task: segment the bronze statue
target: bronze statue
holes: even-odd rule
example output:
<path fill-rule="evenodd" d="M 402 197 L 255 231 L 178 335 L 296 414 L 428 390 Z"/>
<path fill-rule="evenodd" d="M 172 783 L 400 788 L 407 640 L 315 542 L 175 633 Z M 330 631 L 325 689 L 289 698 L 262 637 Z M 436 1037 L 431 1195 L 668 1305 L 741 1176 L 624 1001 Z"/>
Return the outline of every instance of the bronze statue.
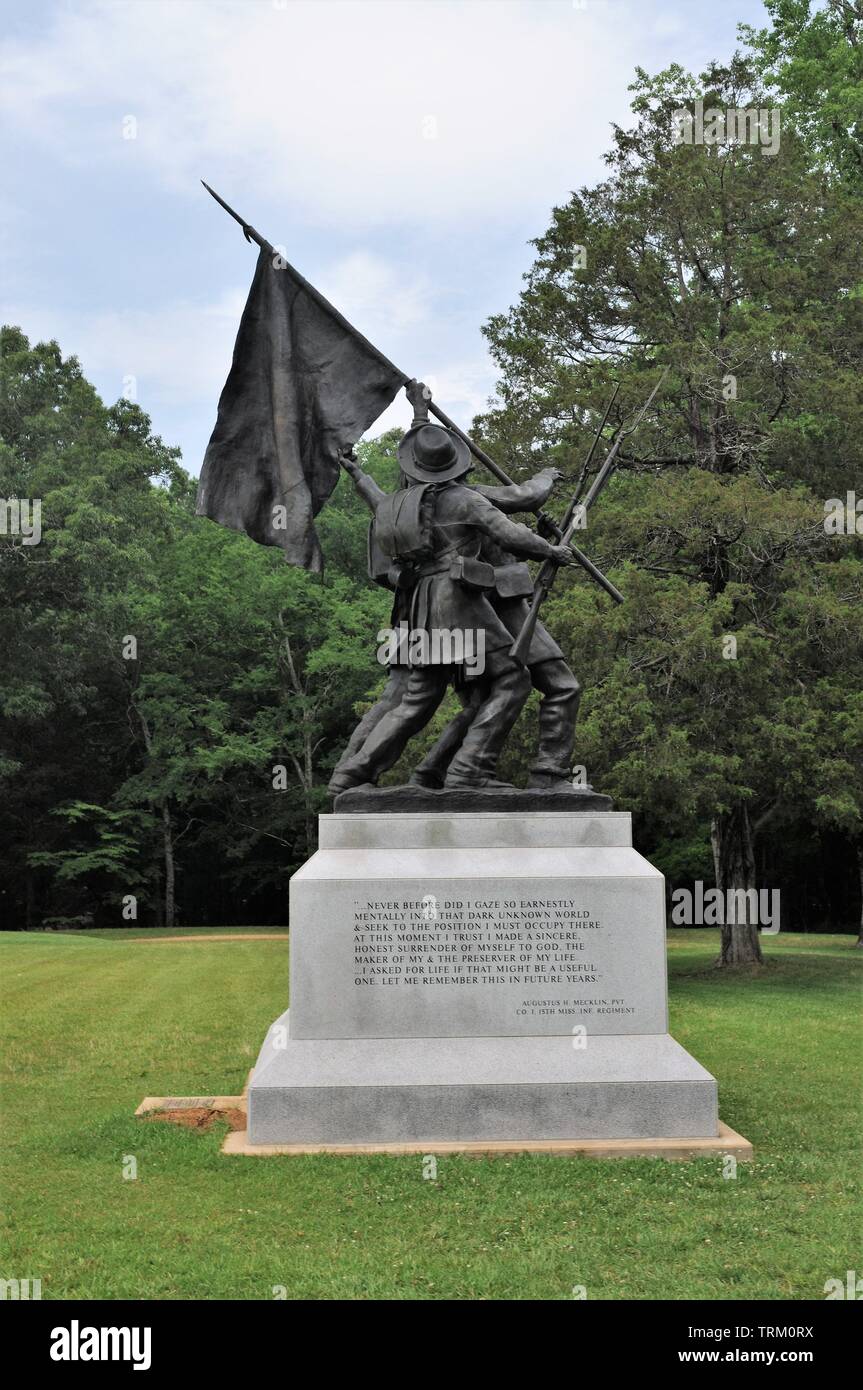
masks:
<path fill-rule="evenodd" d="M 333 774 L 330 789 L 334 794 L 374 782 L 397 760 L 410 737 L 424 727 L 440 703 L 451 678 L 455 680 L 465 706 L 414 777 L 418 785 L 452 788 L 497 786 L 495 772 L 501 748 L 534 682 L 545 694 L 544 744 L 534 773 L 535 785 L 566 785 L 579 686 L 544 627 L 535 636 L 528 668 L 509 655 L 534 588 L 530 573 L 517 557 L 573 563 L 572 552 L 507 519 L 505 513 L 529 502 L 541 507 L 559 474 L 549 469 L 525 489 L 479 489 L 464 485 L 472 461 L 465 443 L 450 431 L 428 421 L 427 393 L 419 382 L 407 388 L 416 415 L 398 450 L 404 486 L 388 495 L 347 455 L 341 461 L 374 514 L 370 555 L 383 555 L 394 591 L 393 626 L 406 621 L 411 629 L 482 632 L 486 670 L 477 677 L 432 659 L 394 668 L 381 702 L 365 717 Z"/>
<path fill-rule="evenodd" d="M 320 572 L 324 561 L 313 521 L 346 468 L 373 513 L 369 550 L 371 576 L 393 591 L 393 626 L 426 640 L 393 659 L 384 693 L 360 722 L 334 772 L 329 790 L 351 810 L 359 788 L 370 788 L 396 762 L 410 738 L 428 723 L 452 683 L 463 706 L 411 776 L 414 804 L 444 788 L 463 810 L 476 789 L 484 806 L 501 794 L 512 809 L 546 796 L 546 804 L 581 793 L 584 808 L 604 809 L 608 800 L 570 782 L 570 762 L 581 687 L 538 615 L 559 566 L 577 563 L 618 603 L 624 596 L 573 542 L 573 532 L 610 477 L 622 441 L 636 429 L 662 383 L 658 383 L 632 425 L 618 432 L 582 503 L 594 453 L 603 438 L 614 396 L 600 421 L 574 496 L 559 526 L 541 510 L 560 474 L 549 468 L 519 486 L 431 400 L 427 389 L 403 372 L 349 323 L 269 242 L 211 189 L 207 190 L 261 250 L 199 482 L 197 511 L 264 544 L 280 547 L 287 562 Z M 403 386 L 414 409 L 413 424 L 398 448 L 403 478 L 396 492 L 387 495 L 357 464 L 352 448 Z M 498 756 L 532 686 L 540 692 L 539 747 L 526 792 L 496 781 Z M 435 644 L 437 638 L 469 635 L 483 661 L 469 664 L 455 642 Z M 467 484 L 472 457 L 500 481 L 500 488 Z M 517 510 L 537 513 L 537 532 L 508 518 Z M 523 561 L 543 561 L 535 581 Z"/>

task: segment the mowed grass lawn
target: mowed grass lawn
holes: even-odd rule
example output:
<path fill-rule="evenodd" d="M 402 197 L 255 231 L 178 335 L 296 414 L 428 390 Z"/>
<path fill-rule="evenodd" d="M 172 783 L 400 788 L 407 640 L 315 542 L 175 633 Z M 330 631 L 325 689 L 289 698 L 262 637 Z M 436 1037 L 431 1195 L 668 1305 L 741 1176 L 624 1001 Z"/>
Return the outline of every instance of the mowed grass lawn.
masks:
<path fill-rule="evenodd" d="M 669 932 L 672 1032 L 719 1080 L 722 1118 L 754 1142 L 757 1160 L 726 1179 L 719 1156 L 679 1163 L 643 1159 L 604 1161 L 543 1157 L 437 1159 L 437 1181 L 425 1180 L 420 1157 L 230 1158 L 218 1153 L 225 1125 L 205 1134 L 132 1118 L 144 1095 L 238 1093 L 268 1025 L 285 1005 L 288 968 L 288 940 L 133 942 L 130 931 L 69 936 L 2 934 L 4 1241 L 0 1276 L 41 1279 L 44 1299 L 270 1299 L 281 1286 L 291 1299 L 572 1299 L 574 1286 L 584 1285 L 589 1299 L 823 1298 L 825 1280 L 863 1269 L 854 1191 L 860 1169 L 859 956 L 852 937 L 783 935 L 765 940 L 766 967 L 745 978 L 712 970 L 718 939 L 714 930 Z M 137 1179 L 124 1180 L 125 1157 L 137 1159 Z"/>

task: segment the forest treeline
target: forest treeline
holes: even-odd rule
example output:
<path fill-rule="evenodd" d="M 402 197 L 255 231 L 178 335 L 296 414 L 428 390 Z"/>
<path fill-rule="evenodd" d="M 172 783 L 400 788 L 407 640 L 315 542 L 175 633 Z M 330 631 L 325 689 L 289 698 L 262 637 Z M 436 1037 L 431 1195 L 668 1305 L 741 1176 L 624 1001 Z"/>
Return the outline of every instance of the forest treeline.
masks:
<path fill-rule="evenodd" d="M 585 689 L 574 755 L 592 784 L 634 813 L 639 846 L 667 875 L 670 888 L 694 883 L 781 888 L 784 929 L 856 929 L 863 881 L 863 262 L 863 37 L 856 7 L 838 0 L 816 11 L 804 0 L 770 0 L 771 29 L 744 32 L 742 51 L 695 79 L 679 68 L 635 75 L 632 127 L 614 129 L 606 177 L 556 206 L 518 301 L 484 328 L 500 377 L 496 396 L 473 433 L 518 479 L 552 461 L 565 473 L 555 503 L 562 513 L 615 380 L 621 385 L 608 436 L 630 419 L 664 367 L 668 370 L 655 410 L 621 452 L 620 465 L 578 541 L 627 596 L 618 608 L 580 571 L 559 576 L 546 617 Z M 366 512 L 344 478 L 318 520 L 327 569 L 323 580 L 285 565 L 280 555 L 194 515 L 195 482 L 134 403 L 106 405 L 57 343 L 30 344 L 21 327 L 3 328 L 0 368 L 0 798 L 0 923 L 6 930 L 69 925 L 271 923 L 287 919 L 287 878 L 312 850 L 329 774 L 359 714 L 383 682 L 376 637 L 390 615 L 387 594 L 366 579 Z M 701 144 L 680 138 L 680 117 L 699 98 L 705 111 L 779 110 L 782 131 L 775 151 L 758 142 Z M 536 728 L 531 700 L 504 757 L 503 776 L 525 778 Z M 397 480 L 395 432 L 359 447 L 365 466 L 390 488 Z M 41 540 L 16 532 L 11 498 L 41 501 Z M 411 763 L 446 718 L 446 709 L 408 751 Z"/>

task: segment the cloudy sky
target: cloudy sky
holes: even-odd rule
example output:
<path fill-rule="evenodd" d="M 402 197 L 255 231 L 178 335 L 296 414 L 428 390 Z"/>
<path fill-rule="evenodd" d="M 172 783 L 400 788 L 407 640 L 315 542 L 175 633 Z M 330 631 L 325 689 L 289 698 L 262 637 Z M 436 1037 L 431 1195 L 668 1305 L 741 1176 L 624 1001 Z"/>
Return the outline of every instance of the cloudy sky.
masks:
<path fill-rule="evenodd" d="M 181 445 L 186 468 L 198 474 L 254 265 L 254 250 L 200 186 L 204 177 L 404 370 L 430 382 L 441 405 L 465 426 L 494 389 L 494 371 L 479 330 L 484 320 L 513 303 L 532 255 L 527 240 L 545 231 L 551 208 L 575 188 L 601 177 L 611 121 L 628 122 L 628 87 L 637 64 L 653 72 L 676 60 L 694 72 L 734 50 L 737 21 L 767 22 L 759 0 L 310 0 L 1 0 L 0 99 L 5 197 L 0 205 L 0 255 L 3 267 L 2 319 L 20 324 L 32 339 L 55 337 L 66 354 L 76 353 L 106 402 L 133 393 L 166 441 Z M 408 422 L 410 409 L 402 399 L 375 427 Z"/>

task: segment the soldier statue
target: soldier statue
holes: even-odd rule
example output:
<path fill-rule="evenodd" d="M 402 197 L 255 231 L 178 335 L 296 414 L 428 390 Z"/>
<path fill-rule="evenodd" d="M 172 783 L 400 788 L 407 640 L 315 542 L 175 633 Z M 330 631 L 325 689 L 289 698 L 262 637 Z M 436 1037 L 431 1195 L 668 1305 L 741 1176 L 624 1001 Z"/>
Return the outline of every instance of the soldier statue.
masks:
<path fill-rule="evenodd" d="M 505 512 L 540 509 L 559 474 L 549 468 L 522 487 L 478 488 L 465 483 L 472 459 L 465 441 L 448 429 L 428 423 L 428 391 L 413 381 L 408 389 L 415 417 L 399 448 L 402 487 L 390 495 L 360 469 L 352 453 L 341 460 L 374 516 L 369 546 L 372 577 L 394 588 L 393 627 L 406 623 L 410 630 L 482 632 L 485 666 L 478 675 L 463 663 L 453 666 L 437 660 L 435 643 L 428 643 L 429 657 L 394 663 L 383 696 L 360 723 L 335 770 L 329 788 L 333 794 L 373 783 L 397 761 L 409 739 L 428 723 L 453 679 L 464 706 L 411 779 L 419 786 L 454 788 L 501 786 L 495 775 L 502 746 L 534 684 L 543 694 L 540 718 L 540 750 L 529 785 L 542 789 L 571 789 L 569 765 L 580 689 L 560 650 L 542 625 L 538 623 L 525 666 L 509 654 L 522 623 L 533 584 L 524 558 L 572 563 L 572 551 L 507 518 Z"/>

